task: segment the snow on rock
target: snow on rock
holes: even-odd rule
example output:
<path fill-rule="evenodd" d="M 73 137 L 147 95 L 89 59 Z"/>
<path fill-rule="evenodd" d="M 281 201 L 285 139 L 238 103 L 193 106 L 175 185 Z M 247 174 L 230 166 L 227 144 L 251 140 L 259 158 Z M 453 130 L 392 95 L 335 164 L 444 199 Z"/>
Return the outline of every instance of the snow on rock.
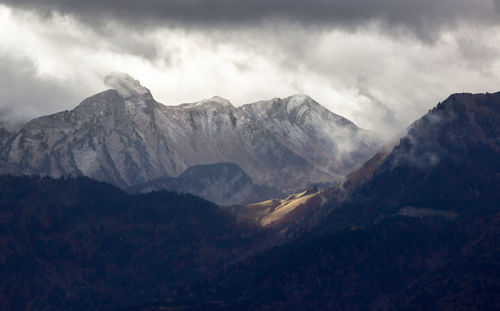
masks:
<path fill-rule="evenodd" d="M 286 102 L 287 110 L 290 113 L 292 110 L 305 105 L 306 103 L 307 105 L 309 101 L 312 101 L 312 98 L 304 94 L 296 94 L 285 99 L 284 101 Z"/>
<path fill-rule="evenodd" d="M 199 101 L 192 103 L 191 103 L 180 105 L 186 108 L 189 107 L 189 108 L 207 106 L 217 107 L 221 107 L 234 108 L 230 101 L 226 99 L 219 96 L 213 96 L 213 97 Z"/>
<path fill-rule="evenodd" d="M 194 103 L 175 106 L 166 106 L 156 102 L 147 89 L 135 79 L 124 73 L 113 73 L 105 77 L 106 83 L 114 89 L 102 92 L 86 99 L 74 109 L 35 119 L 10 135 L 0 153 L 0 163 L 6 163 L 22 170 L 55 177 L 66 174 L 80 174 L 126 187 L 146 182 L 166 176 L 176 177 L 188 168 L 197 165 L 225 162 L 238 164 L 256 184 L 271 186 L 285 193 L 296 192 L 317 183 L 333 181 L 348 173 L 373 155 L 378 148 L 378 141 L 372 133 L 359 128 L 347 119 L 333 113 L 306 95 L 297 95 L 282 99 L 278 98 L 235 107 L 227 100 L 217 96 Z"/>

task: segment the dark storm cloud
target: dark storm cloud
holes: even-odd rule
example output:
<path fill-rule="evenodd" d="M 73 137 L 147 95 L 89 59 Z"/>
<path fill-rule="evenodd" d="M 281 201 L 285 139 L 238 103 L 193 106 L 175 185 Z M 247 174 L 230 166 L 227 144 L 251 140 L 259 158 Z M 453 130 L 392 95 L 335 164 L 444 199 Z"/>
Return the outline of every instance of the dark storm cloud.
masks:
<path fill-rule="evenodd" d="M 65 108 L 70 103 L 77 103 L 81 98 L 66 85 L 62 85 L 56 80 L 49 77 L 38 77 L 35 65 L 29 59 L 8 57 L 0 54 L 0 125 L 8 127 L 14 127 L 33 118 L 44 114 L 56 112 Z"/>
<path fill-rule="evenodd" d="M 339 27 L 356 27 L 372 21 L 377 21 L 392 31 L 394 27 L 408 29 L 420 36 L 429 37 L 433 31 L 443 26 L 452 26 L 459 20 L 471 20 L 477 23 L 498 23 L 500 14 L 500 0 L 352 0 L 348 1 L 342 0 L 250 0 L 246 1 L 224 0 L 172 0 L 168 1 L 152 0 L 111 0 L 107 1 L 97 0 L 46 0 L 42 1 L 28 0 L 5 0 L 6 5 L 39 10 L 50 16 L 51 12 L 59 12 L 78 16 L 81 20 L 99 24 L 110 19 L 120 21 L 127 24 L 133 23 L 137 25 L 154 25 L 163 22 L 199 25 L 246 25 L 268 21 L 283 19 L 309 25 L 329 25 Z"/>

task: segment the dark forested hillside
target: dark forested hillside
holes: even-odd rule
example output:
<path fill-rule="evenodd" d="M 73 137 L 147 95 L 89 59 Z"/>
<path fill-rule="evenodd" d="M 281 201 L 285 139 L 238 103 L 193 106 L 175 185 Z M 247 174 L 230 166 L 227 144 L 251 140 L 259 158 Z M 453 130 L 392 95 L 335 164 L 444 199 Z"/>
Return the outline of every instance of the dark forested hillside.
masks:
<path fill-rule="evenodd" d="M 397 213 L 404 207 L 427 209 L 446 210 L 457 214 L 479 212 L 485 208 L 498 208 L 500 195 L 498 186 L 500 177 L 500 93 L 493 94 L 459 94 L 453 95 L 410 126 L 407 133 L 375 171 L 370 179 L 361 184 L 343 203 L 330 205 L 327 220 L 322 222 L 323 226 L 337 228 L 341 223 L 342 218 L 349 227 L 353 223 L 371 223 L 383 217 Z"/>
<path fill-rule="evenodd" d="M 236 253 L 251 247 L 250 229 L 236 226 L 233 218 L 219 211 L 215 205 L 197 197 L 166 192 L 156 192 L 145 195 L 129 195 L 113 186 L 83 178 L 54 179 L 35 177 L 16 177 L 2 176 L 0 183 L 0 310 L 84 310 L 107 309 L 154 300 L 158 297 L 172 295 L 176 287 L 209 275 L 234 258 Z"/>
<path fill-rule="evenodd" d="M 458 310 L 497 310 L 500 305 L 499 293 L 500 289 L 499 283 L 500 275 L 499 227 L 500 213 L 478 218 L 472 221 L 461 220 L 454 222 L 441 217 L 393 217 L 366 228 L 353 228 L 298 241 L 265 252 L 222 272 L 218 277 L 194 287 L 188 288 L 178 300 L 139 307 L 129 310 L 164 310 L 165 306 L 177 310 Z"/>

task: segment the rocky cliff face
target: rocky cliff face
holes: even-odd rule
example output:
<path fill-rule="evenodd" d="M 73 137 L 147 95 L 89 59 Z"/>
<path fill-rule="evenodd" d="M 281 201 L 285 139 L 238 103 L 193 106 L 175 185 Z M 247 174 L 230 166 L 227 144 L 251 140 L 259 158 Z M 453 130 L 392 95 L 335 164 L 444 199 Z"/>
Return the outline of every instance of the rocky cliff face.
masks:
<path fill-rule="evenodd" d="M 56 177 L 69 174 L 87 176 L 126 187 L 143 183 L 166 176 L 176 177 L 190 167 L 195 165 L 222 162 L 236 163 L 247 173 L 256 184 L 273 186 L 284 192 L 291 192 L 316 183 L 334 180 L 347 173 L 374 154 L 378 141 L 372 133 L 361 129 L 348 120 L 331 112 L 307 96 L 299 95 L 235 107 L 226 99 L 215 97 L 194 103 L 175 106 L 165 106 L 155 101 L 150 92 L 137 81 L 124 74 L 113 74 L 105 78 L 113 88 L 86 99 L 74 109 L 35 119 L 29 122 L 13 133 L 5 140 L 0 155 L 2 170 L 19 173 L 34 173 Z"/>
<path fill-rule="evenodd" d="M 0 125 L 0 147 L 3 143 L 11 134 L 7 129 L 3 128 L 1 122 Z"/>

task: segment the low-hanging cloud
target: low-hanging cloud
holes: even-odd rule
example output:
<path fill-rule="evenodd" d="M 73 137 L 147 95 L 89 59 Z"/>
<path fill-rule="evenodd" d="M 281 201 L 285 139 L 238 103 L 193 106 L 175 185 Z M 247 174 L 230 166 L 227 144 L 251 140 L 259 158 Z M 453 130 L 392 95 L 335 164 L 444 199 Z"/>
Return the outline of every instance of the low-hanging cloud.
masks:
<path fill-rule="evenodd" d="M 144 94 L 148 93 L 148 90 L 140 84 L 140 82 L 129 75 L 125 73 L 114 72 L 109 74 L 104 77 L 104 83 L 108 86 L 118 91 L 121 96 L 128 97 L 135 94 Z"/>

